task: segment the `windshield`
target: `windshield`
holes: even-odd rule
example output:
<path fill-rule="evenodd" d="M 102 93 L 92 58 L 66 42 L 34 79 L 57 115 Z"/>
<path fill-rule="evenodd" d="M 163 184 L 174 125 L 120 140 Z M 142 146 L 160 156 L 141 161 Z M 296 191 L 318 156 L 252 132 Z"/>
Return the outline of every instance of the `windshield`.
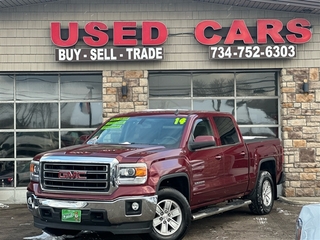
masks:
<path fill-rule="evenodd" d="M 91 138 L 87 143 L 90 144 L 136 144 L 159 145 L 163 145 L 167 147 L 178 147 L 180 142 L 183 131 L 187 118 L 174 116 L 138 116 L 134 117 L 128 117 L 112 118 L 95 134 Z"/>

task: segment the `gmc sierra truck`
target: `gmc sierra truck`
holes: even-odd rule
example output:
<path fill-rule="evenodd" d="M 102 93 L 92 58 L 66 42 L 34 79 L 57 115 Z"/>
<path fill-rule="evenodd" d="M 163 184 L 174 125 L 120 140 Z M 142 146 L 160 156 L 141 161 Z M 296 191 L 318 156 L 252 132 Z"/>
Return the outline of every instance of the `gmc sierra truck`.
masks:
<path fill-rule="evenodd" d="M 31 163 L 30 183 L 27 188 L 27 206 L 34 216 L 34 226 L 54 235 L 71 234 L 85 230 L 97 232 L 110 232 L 114 234 L 140 234 L 149 239 L 171 240 L 182 239 L 186 233 L 191 221 L 206 217 L 243 206 L 248 205 L 253 214 L 269 214 L 278 195 L 276 186 L 284 181 L 283 166 L 283 149 L 279 138 L 264 138 L 244 139 L 232 114 L 217 112 L 174 110 L 147 110 L 145 111 L 120 114 L 108 120 L 81 144 L 51 151 L 36 155 Z"/>

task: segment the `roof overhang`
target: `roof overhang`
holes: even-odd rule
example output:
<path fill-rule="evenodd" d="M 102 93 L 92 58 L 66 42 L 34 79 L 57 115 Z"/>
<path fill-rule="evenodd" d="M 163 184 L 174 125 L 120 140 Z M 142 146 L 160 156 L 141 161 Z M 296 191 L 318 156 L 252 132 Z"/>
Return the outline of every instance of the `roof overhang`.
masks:
<path fill-rule="evenodd" d="M 0 8 L 8 8 L 12 7 L 25 6 L 30 5 L 44 3 L 60 1 L 58 0 L 0 0 Z"/>
<path fill-rule="evenodd" d="M 232 6 L 244 7 L 251 8 L 280 11 L 291 12 L 303 13 L 308 14 L 320 14 L 320 0 L 192 0 L 198 2 L 203 2 L 221 4 Z M 59 0 L 0 0 L 0 8 L 8 8 L 12 7 L 25 6 L 35 4 L 47 3 L 61 1 Z"/>
<path fill-rule="evenodd" d="M 294 12 L 308 14 L 320 14 L 320 0 L 193 0 L 199 2 L 203 2 L 221 4 L 232 6 L 252 8 L 270 10 L 280 11 L 287 12 Z"/>

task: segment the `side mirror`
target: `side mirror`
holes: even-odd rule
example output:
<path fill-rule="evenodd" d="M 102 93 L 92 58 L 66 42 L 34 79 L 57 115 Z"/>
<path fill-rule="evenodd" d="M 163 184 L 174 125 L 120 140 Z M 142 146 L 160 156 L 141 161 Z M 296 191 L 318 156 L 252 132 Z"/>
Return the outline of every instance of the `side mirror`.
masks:
<path fill-rule="evenodd" d="M 212 147 L 216 145 L 215 140 L 213 136 L 205 135 L 207 136 L 197 136 L 194 140 L 194 142 L 190 142 L 189 145 L 189 146 L 191 150 L 195 150 L 208 147 Z"/>

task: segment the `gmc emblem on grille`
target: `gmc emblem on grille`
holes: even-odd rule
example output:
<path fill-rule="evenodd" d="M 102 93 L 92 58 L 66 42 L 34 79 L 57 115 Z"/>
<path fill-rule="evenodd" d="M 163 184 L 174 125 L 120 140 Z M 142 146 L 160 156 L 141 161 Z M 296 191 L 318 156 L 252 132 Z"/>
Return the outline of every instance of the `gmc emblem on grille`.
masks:
<path fill-rule="evenodd" d="M 70 171 L 64 170 L 66 171 L 59 171 L 58 176 L 59 179 L 69 179 L 84 180 L 88 178 L 86 176 L 82 176 L 80 175 L 84 175 L 88 172 L 84 171 Z"/>

